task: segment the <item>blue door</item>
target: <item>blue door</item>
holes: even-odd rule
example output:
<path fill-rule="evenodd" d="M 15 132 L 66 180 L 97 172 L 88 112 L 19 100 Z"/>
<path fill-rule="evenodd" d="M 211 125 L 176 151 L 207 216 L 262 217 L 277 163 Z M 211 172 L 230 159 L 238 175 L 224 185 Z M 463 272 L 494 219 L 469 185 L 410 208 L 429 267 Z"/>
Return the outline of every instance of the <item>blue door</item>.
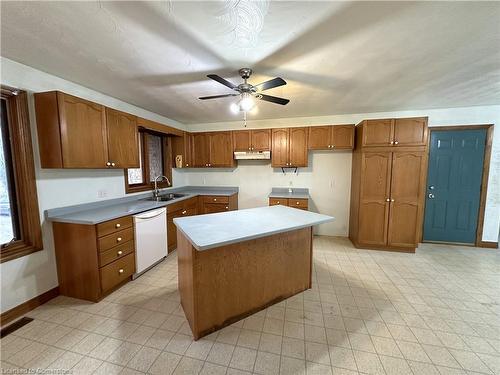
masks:
<path fill-rule="evenodd" d="M 427 185 L 423 240 L 445 242 L 474 244 L 476 240 L 476 233 L 480 200 L 480 194 L 486 137 L 486 128 L 476 130 L 431 131 L 431 138 Z"/>

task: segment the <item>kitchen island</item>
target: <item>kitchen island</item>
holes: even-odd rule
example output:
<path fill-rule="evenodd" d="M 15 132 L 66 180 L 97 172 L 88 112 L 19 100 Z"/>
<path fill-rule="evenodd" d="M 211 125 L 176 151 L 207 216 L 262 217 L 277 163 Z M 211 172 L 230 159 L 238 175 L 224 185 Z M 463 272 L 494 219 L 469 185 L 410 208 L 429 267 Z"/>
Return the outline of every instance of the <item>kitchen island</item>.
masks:
<path fill-rule="evenodd" d="M 177 230 L 178 272 L 181 303 L 194 336 L 196 340 L 208 334 L 311 287 L 312 277 L 312 226 L 334 220 L 333 217 L 283 206 L 271 206 L 250 209 L 174 219 Z"/>

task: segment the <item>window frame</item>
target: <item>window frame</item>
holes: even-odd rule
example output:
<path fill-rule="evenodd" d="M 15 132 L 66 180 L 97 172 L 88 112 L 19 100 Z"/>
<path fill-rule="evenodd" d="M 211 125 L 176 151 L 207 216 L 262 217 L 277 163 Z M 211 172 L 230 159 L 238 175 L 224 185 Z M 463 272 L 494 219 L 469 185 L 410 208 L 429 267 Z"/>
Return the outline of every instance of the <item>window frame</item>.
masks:
<path fill-rule="evenodd" d="M 20 239 L 4 244 L 0 244 L 0 263 L 19 258 L 38 251 L 43 250 L 43 244 L 38 202 L 32 140 L 28 109 L 27 92 L 10 87 L 1 85 L 1 99 L 5 100 L 8 131 L 9 131 L 13 173 L 17 204 Z"/>
<path fill-rule="evenodd" d="M 151 135 L 154 136 L 159 136 L 161 139 L 161 143 L 163 163 L 163 173 L 170 181 L 172 184 L 172 168 L 171 145 L 171 137 L 169 137 L 164 134 L 141 128 L 139 130 L 139 142 L 141 142 L 139 149 L 141 153 L 142 167 L 143 167 L 142 174 L 144 183 L 138 184 L 129 184 L 128 177 L 128 169 L 124 169 L 125 183 L 125 190 L 126 194 L 154 190 L 154 182 L 149 182 L 150 177 L 149 172 L 149 162 L 147 150 L 147 137 Z M 172 187 L 166 181 L 158 182 L 158 187 L 163 188 Z"/>

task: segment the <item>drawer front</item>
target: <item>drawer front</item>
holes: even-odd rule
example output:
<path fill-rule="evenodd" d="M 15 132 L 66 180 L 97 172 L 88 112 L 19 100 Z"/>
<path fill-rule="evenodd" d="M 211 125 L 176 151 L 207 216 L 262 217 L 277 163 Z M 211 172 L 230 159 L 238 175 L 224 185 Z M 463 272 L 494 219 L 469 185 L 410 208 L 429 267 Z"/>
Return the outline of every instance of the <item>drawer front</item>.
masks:
<path fill-rule="evenodd" d="M 221 212 L 225 212 L 229 210 L 229 206 L 227 204 L 223 203 L 205 203 L 203 206 L 203 214 L 217 213 Z"/>
<path fill-rule="evenodd" d="M 290 198 L 289 201 L 289 207 L 292 207 L 307 210 L 308 208 L 308 199 L 294 199 Z"/>
<path fill-rule="evenodd" d="M 101 281 L 101 287 L 103 292 L 106 292 L 130 277 L 135 271 L 135 257 L 134 253 L 132 253 L 111 263 L 105 266 L 100 269 Z"/>
<path fill-rule="evenodd" d="M 102 267 L 118 259 L 122 258 L 127 255 L 134 252 L 135 247 L 134 245 L 134 241 L 129 241 L 125 243 L 110 249 L 99 253 L 99 263 L 101 267 Z"/>
<path fill-rule="evenodd" d="M 133 220 L 131 216 L 127 216 L 97 224 L 97 236 L 102 237 L 116 232 L 126 228 L 132 227 L 133 223 Z"/>
<path fill-rule="evenodd" d="M 99 251 L 104 251 L 116 246 L 132 240 L 134 239 L 134 234 L 133 229 L 134 228 L 130 227 L 100 238 L 98 240 L 98 247 Z"/>
<path fill-rule="evenodd" d="M 269 198 L 269 206 L 280 205 L 288 206 L 288 199 L 286 198 Z"/>
<path fill-rule="evenodd" d="M 203 202 L 206 203 L 229 203 L 229 197 L 227 196 L 204 196 L 203 198 Z"/>

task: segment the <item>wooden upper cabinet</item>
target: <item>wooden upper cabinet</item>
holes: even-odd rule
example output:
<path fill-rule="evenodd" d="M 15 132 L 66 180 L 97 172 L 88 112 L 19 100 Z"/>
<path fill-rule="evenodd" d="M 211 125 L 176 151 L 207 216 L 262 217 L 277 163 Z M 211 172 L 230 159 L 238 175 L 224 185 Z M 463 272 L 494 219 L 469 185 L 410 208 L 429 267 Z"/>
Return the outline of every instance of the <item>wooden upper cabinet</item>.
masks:
<path fill-rule="evenodd" d="M 392 119 L 370 120 L 365 120 L 362 124 L 362 146 L 370 147 L 377 146 L 394 147 L 409 146 L 424 146 L 427 144 L 428 130 L 428 121 L 427 117 L 421 117 L 417 118 L 406 118 Z"/>
<path fill-rule="evenodd" d="M 233 152 L 232 135 L 229 131 L 227 132 L 214 132 L 209 135 L 210 145 L 210 150 L 209 167 L 230 167 L 234 165 Z"/>
<path fill-rule="evenodd" d="M 354 149 L 354 125 L 335 125 L 333 126 L 315 126 L 309 127 L 308 138 L 308 149 L 313 150 L 324 150 L 347 149 Z"/>
<path fill-rule="evenodd" d="M 234 151 L 269 151 L 271 148 L 271 129 L 260 129 L 258 130 L 250 130 L 232 131 L 233 135 Z"/>
<path fill-rule="evenodd" d="M 331 127 L 331 143 L 334 149 L 354 149 L 354 143 L 355 125 L 336 125 Z"/>
<path fill-rule="evenodd" d="M 136 168 L 140 167 L 138 140 L 137 117 L 114 109 L 106 108 L 106 115 L 107 137 L 109 161 L 112 167 L 123 168 Z"/>
<path fill-rule="evenodd" d="M 272 129 L 272 142 L 271 163 L 272 167 L 285 167 L 289 166 L 289 129 L 285 128 L 279 128 L 277 129 Z"/>
<path fill-rule="evenodd" d="M 398 146 L 425 146 L 427 143 L 428 128 L 427 125 L 427 116 L 422 118 L 402 118 L 394 120 L 394 144 Z"/>
<path fill-rule="evenodd" d="M 177 167 L 176 162 L 176 157 L 180 155 L 182 160 L 181 168 L 187 168 L 192 167 L 192 150 L 193 134 L 185 132 L 180 136 L 172 136 L 172 155 L 173 165 L 175 169 Z"/>
<path fill-rule="evenodd" d="M 308 164 L 308 153 L 307 144 L 308 132 L 308 128 L 304 127 L 300 128 L 289 128 L 289 160 L 290 166 L 297 167 L 306 167 Z"/>
<path fill-rule="evenodd" d="M 313 126 L 309 127 L 308 142 L 308 149 L 313 150 L 331 150 L 331 140 L 332 126 Z"/>
<path fill-rule="evenodd" d="M 251 139 L 250 130 L 241 130 L 239 131 L 233 131 L 232 133 L 233 137 L 234 151 L 250 151 L 251 149 Z"/>
<path fill-rule="evenodd" d="M 209 167 L 210 159 L 210 141 L 209 134 L 205 133 L 193 133 L 193 148 L 192 152 L 193 158 L 192 162 L 194 167 Z"/>
<path fill-rule="evenodd" d="M 251 145 L 252 151 L 269 151 L 271 148 L 271 129 L 260 129 L 258 130 L 251 130 Z"/>
<path fill-rule="evenodd" d="M 393 119 L 382 119 L 380 120 L 367 120 L 363 122 L 363 133 L 362 146 L 390 146 L 393 141 Z"/>
<path fill-rule="evenodd" d="M 139 160 L 137 122 L 136 117 L 122 112 L 113 110 L 92 102 L 57 91 L 35 93 L 35 104 L 41 164 L 42 168 L 118 168 L 139 167 Z"/>

